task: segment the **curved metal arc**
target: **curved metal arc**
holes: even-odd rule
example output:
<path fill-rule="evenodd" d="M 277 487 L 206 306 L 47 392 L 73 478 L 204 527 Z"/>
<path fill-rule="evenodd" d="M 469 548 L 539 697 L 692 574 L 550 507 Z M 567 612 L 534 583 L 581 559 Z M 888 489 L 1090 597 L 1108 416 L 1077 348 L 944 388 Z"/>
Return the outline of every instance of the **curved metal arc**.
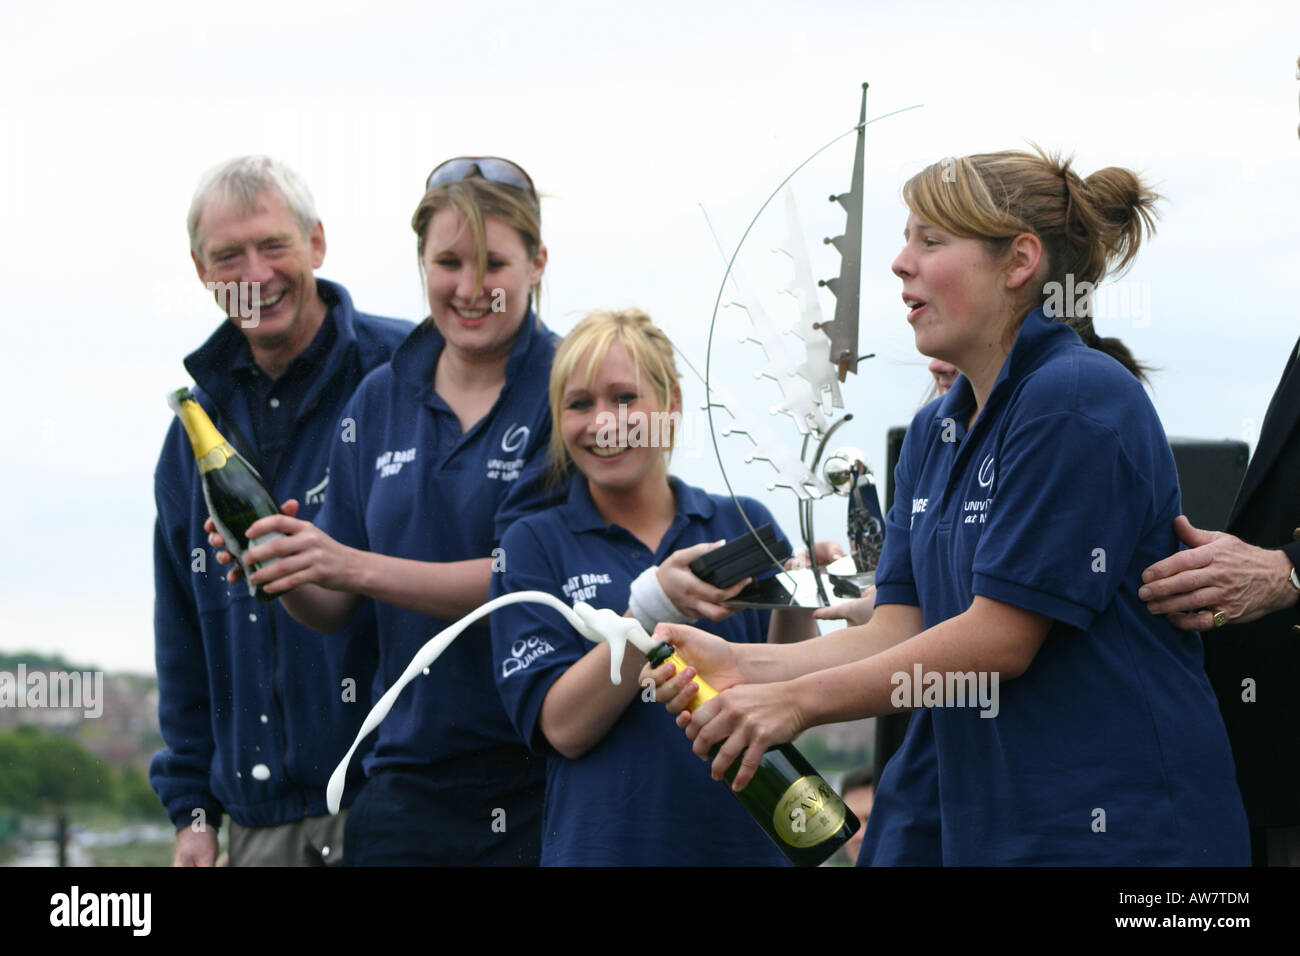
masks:
<path fill-rule="evenodd" d="M 713 421 L 713 403 L 711 393 L 711 355 L 717 316 L 728 280 L 741 250 L 750 233 L 765 210 L 788 182 L 819 155 L 843 139 L 858 132 L 867 126 L 895 115 L 921 107 L 925 104 L 914 104 L 859 123 L 820 147 L 795 167 L 775 188 L 762 204 L 745 229 L 730 258 L 720 284 L 712 312 L 707 342 L 704 381 L 706 391 L 705 402 L 711 442 L 726 488 L 746 526 L 757 537 L 756 530 L 741 506 L 733 487 L 725 470 Z M 782 565 L 760 540 L 760 545 L 780 574 L 785 574 Z M 792 578 L 788 580 L 792 595 L 795 586 Z M 813 557 L 810 553 L 810 563 Z"/>

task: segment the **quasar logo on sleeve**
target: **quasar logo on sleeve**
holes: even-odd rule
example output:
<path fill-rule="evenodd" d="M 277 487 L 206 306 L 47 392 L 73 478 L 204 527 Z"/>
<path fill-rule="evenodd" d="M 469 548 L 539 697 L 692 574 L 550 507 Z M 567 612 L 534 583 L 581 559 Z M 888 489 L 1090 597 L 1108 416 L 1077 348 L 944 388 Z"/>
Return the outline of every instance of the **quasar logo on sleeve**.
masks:
<path fill-rule="evenodd" d="M 552 652 L 554 648 L 546 639 L 535 636 L 523 639 L 517 639 L 512 643 L 510 656 L 502 661 L 502 678 L 507 678 L 517 672 L 527 668 L 538 658 Z"/>

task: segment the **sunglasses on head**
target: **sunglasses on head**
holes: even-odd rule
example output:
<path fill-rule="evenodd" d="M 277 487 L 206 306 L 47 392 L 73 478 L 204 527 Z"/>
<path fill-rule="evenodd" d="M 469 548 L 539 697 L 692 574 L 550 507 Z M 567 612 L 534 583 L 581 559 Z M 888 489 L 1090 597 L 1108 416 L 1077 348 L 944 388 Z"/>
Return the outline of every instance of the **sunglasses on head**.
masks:
<path fill-rule="evenodd" d="M 426 190 L 436 186 L 464 180 L 476 175 L 486 180 L 526 191 L 536 200 L 537 196 L 532 180 L 520 166 L 508 160 L 498 157 L 459 157 L 445 161 L 433 169 L 426 181 Z"/>

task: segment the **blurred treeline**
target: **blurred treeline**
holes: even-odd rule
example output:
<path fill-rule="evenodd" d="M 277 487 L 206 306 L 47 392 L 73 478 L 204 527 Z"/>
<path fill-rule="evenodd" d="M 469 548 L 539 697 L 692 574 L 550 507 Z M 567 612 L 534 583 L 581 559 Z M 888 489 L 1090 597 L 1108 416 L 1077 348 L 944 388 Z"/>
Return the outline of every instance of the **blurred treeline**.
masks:
<path fill-rule="evenodd" d="M 109 766 L 68 736 L 39 730 L 32 726 L 21 726 L 11 731 L 0 733 L 0 809 L 29 814 L 54 813 L 70 806 L 93 804 L 124 817 L 136 819 L 166 818 L 143 772 L 134 766 Z"/>

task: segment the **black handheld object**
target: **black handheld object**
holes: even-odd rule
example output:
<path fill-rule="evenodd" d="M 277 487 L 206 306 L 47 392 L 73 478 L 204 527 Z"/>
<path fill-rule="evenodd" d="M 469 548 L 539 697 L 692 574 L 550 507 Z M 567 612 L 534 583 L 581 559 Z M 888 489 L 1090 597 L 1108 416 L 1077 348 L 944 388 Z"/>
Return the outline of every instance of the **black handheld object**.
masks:
<path fill-rule="evenodd" d="M 776 558 L 778 562 L 784 562 L 792 553 L 789 542 L 778 538 L 771 524 L 765 524 L 756 530 L 730 541 L 691 562 L 690 569 L 700 579 L 718 588 L 725 589 L 746 578 L 755 576 L 772 568 L 772 557 Z"/>

